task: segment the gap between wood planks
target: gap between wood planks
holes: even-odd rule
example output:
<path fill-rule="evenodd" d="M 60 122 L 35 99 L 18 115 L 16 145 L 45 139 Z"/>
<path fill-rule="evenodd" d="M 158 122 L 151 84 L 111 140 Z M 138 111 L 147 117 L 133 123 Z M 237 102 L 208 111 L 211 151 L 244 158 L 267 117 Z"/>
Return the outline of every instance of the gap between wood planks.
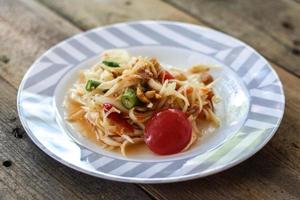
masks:
<path fill-rule="evenodd" d="M 87 30 L 86 25 L 82 24 L 78 24 L 78 21 L 74 20 L 74 18 L 72 18 L 66 14 L 63 14 L 64 16 L 68 16 L 68 19 L 71 19 L 73 24 L 74 24 L 81 27 L 81 29 L 86 30 L 86 28 Z M 148 191 L 151 193 L 156 190 L 152 188 L 155 188 L 151 186 L 143 185 L 145 186 L 141 186 L 143 187 Z M 155 192 L 154 194 L 156 195 L 153 195 L 158 197 L 156 198 L 160 198 L 163 196 L 159 195 L 159 192 Z M 50 8 L 54 9 L 57 13 L 61 13 L 60 11 L 52 7 Z"/>
<path fill-rule="evenodd" d="M 160 193 L 160 195 L 155 195 L 154 194 L 155 198 L 162 198 L 167 199 L 165 197 L 161 196 L 163 194 Z M 285 72 L 279 74 L 285 74 L 286 78 L 283 80 L 288 80 L 289 79 L 289 76 L 291 76 L 287 73 L 283 73 Z M 158 187 L 152 186 L 144 186 L 150 188 L 151 187 L 156 188 L 160 188 L 157 186 Z M 296 77 L 292 76 L 290 78 L 294 78 Z M 156 194 L 160 192 L 155 191 L 157 192 L 155 192 Z M 153 191 L 157 190 L 155 189 L 151 190 Z M 146 193 L 149 195 L 147 191 Z M 270 147 L 267 148 L 270 149 Z M 187 183 L 186 183 L 187 185 L 189 184 Z M 50 157 L 49 159 L 51 159 Z M 221 193 L 220 195 L 222 195 Z M 91 178 L 92 180 L 92 177 Z"/>
<path fill-rule="evenodd" d="M 218 30 L 229 33 L 234 36 L 246 42 L 252 46 L 264 56 L 278 65 L 286 69 L 293 74 L 300 77 L 300 71 L 298 67 L 300 63 L 300 37 L 299 39 L 300 30 L 298 25 L 300 16 L 300 5 L 291 0 L 263 1 L 245 1 L 241 0 L 223 1 L 189 0 L 183 2 L 179 0 L 162 0 L 182 11 L 190 13 L 190 15 L 199 20 Z M 265 12 L 264 17 L 260 17 L 262 12 Z M 255 7 L 256 4 L 262 4 L 258 7 Z"/>
<path fill-rule="evenodd" d="M 79 25 L 78 24 L 79 22 L 74 19 L 71 18 L 70 16 L 67 15 L 69 14 L 64 14 L 61 16 L 68 16 L 68 20 L 69 19 L 72 19 L 71 21 L 73 21 L 71 22 L 78 25 L 77 26 L 78 26 L 82 29 L 86 29 L 81 26 Z M 50 10 L 51 9 L 55 10 L 55 12 L 60 13 L 61 13 L 61 12 L 54 8 L 52 7 L 54 6 L 50 6 Z M 275 63 L 272 64 L 276 67 L 273 67 L 278 70 L 277 68 L 279 68 L 273 64 Z M 84 24 L 82 23 L 80 23 L 80 24 Z M 47 5 L 49 6 L 48 3 Z M 185 15 L 187 15 L 186 13 Z"/>
<path fill-rule="evenodd" d="M 212 28 L 218 31 L 223 32 L 230 35 L 230 33 L 225 32 L 217 26 L 210 22 L 203 19 L 199 19 L 198 17 L 191 13 L 187 13 L 185 9 L 179 6 L 178 5 L 171 2 L 169 2 L 166 0 L 161 0 L 173 6 L 177 9 L 187 14 L 201 22 L 204 25 L 210 28 Z M 283 66 L 277 62 L 273 59 L 269 57 L 262 54 L 269 62 L 275 64 L 279 67 L 294 75 L 298 77 L 300 77 L 300 75 L 297 74 L 290 69 Z M 290 49 L 290 47 L 286 45 L 286 44 L 279 40 L 275 37 L 271 35 L 269 36 L 272 38 L 283 46 L 288 49 Z M 257 29 L 261 28 L 257 26 L 256 26 Z M 268 33 L 264 31 L 266 34 Z M 252 47 L 250 43 L 249 46 L 251 46 Z M 287 26 L 289 26 L 288 24 Z"/>
<path fill-rule="evenodd" d="M 110 181 L 90 176 L 71 169 L 57 162 L 38 149 L 28 137 L 20 138 L 20 131 L 17 138 L 12 135 L 13 130 L 22 126 L 17 119 L 16 102 L 16 89 L 21 78 L 21 74 L 24 69 L 36 59 L 37 55 L 49 48 L 51 44 L 77 31 L 76 27 L 61 22 L 55 14 L 54 18 L 51 10 L 32 1 L 0 1 L 1 15 L 6 17 L 0 18 L 1 32 L 1 55 L 4 52 L 11 56 L 9 60 L 6 58 L 0 62 L 0 114 L 0 162 L 0 199 L 4 198 L 3 192 L 15 193 L 21 199 L 33 199 L 34 197 L 38 199 L 62 199 L 66 198 L 77 199 L 93 199 L 97 198 L 108 199 L 123 199 L 129 197 L 139 199 L 150 199 L 149 194 L 135 185 Z M 11 166 L 5 164 L 8 159 L 12 161 Z M 61 25 L 70 30 L 60 30 Z M 13 17 L 17 13 L 23 13 L 18 17 Z M 10 198 L 15 197 L 9 194 L 4 197 Z M 9 69 L 13 73 L 6 73 Z M 8 37 L 4 39 L 4 35 L 9 35 Z M 40 24 L 35 22 L 41 20 Z M 46 17 L 42 18 L 43 13 Z M 43 41 L 47 42 L 46 46 Z M 101 193 L 97 192 L 101 189 Z"/>
<path fill-rule="evenodd" d="M 289 33 L 289 29 L 294 29 L 295 26 L 292 26 L 289 21 L 276 22 L 276 28 L 280 30 L 277 35 L 276 31 L 269 30 L 271 25 L 265 27 L 253 20 L 249 22 L 250 29 L 245 27 L 240 29 L 244 31 L 237 31 L 237 23 L 242 20 L 232 20 L 236 22 L 231 25 L 229 23 L 228 27 L 236 31 L 228 31 L 221 23 L 211 23 L 207 18 L 211 19 L 210 14 L 206 17 L 200 17 L 192 14 L 194 9 L 187 9 L 194 6 L 188 4 L 199 1 L 189 0 L 184 5 L 181 1 L 171 0 L 166 0 L 162 1 L 152 1 L 154 5 L 159 4 L 157 7 L 163 7 L 163 9 L 157 11 L 165 10 L 167 14 L 159 14 L 156 16 L 149 14 L 142 14 L 138 12 L 135 14 L 125 14 L 125 19 L 130 20 L 143 19 L 148 17 L 148 19 L 168 19 L 199 24 L 214 28 L 221 31 L 229 33 L 239 38 L 245 38 L 244 41 L 248 41 L 248 43 L 252 45 L 267 58 L 274 63 L 286 69 L 293 74 L 300 76 L 300 70 L 296 67 L 300 60 L 300 46 L 295 31 L 291 38 L 297 38 L 293 40 L 287 39 L 287 34 L 291 34 L 293 30 Z M 80 12 L 81 8 L 77 5 L 72 7 L 68 6 L 68 1 L 55 2 L 51 2 L 43 0 L 38 0 L 51 9 L 59 15 L 64 17 L 73 24 L 83 30 L 85 30 L 109 23 L 120 22 L 120 14 L 122 17 L 124 8 L 128 9 L 128 13 L 133 13 L 142 9 L 140 4 L 145 3 L 145 7 L 150 10 L 153 8 L 148 1 L 140 1 L 141 3 L 134 1 L 130 3 L 130 7 L 126 6 L 120 7 L 122 1 L 118 1 L 110 3 L 100 3 L 92 1 L 88 4 L 79 0 L 75 1 L 77 3 L 87 10 L 87 11 Z M 246 30 L 257 30 L 258 37 L 265 41 L 261 44 L 251 36 L 251 38 L 244 34 L 248 31 Z M 286 11 L 292 10 L 295 15 L 295 9 L 292 9 L 290 3 L 287 3 Z M 228 15 L 228 10 L 220 9 L 227 16 L 232 18 L 232 15 Z M 204 1 L 203 7 L 209 6 L 210 2 Z M 105 19 L 111 15 L 116 16 L 111 19 Z M 111 10 L 110 6 L 116 6 L 115 10 Z M 235 0 L 230 3 L 240 2 L 239 0 Z M 279 4 L 283 4 L 282 0 L 276 6 L 277 9 Z M 175 8 L 178 10 L 178 15 L 173 14 L 176 13 Z M 284 20 L 285 17 L 282 17 L 278 20 Z M 269 47 L 265 47 L 272 43 L 274 44 Z M 264 3 L 264 9 L 268 3 Z M 284 31 L 281 26 L 286 27 Z M 188 11 L 188 13 L 184 12 L 179 12 L 182 11 Z M 173 10 L 167 7 L 173 7 Z M 121 9 L 120 13 L 116 11 Z M 107 8 L 107 9 L 100 8 L 102 7 Z M 249 6 L 248 4 L 243 7 Z M 213 22 L 216 20 L 212 19 Z M 268 19 L 267 17 L 264 21 Z M 247 24 L 248 22 L 243 23 Z"/>
<path fill-rule="evenodd" d="M 300 0 L 291 0 L 294 1 L 298 3 L 300 3 Z"/>
<path fill-rule="evenodd" d="M 4 196 L 9 198 L 11 193 L 21 199 L 63 199 L 67 198 L 74 199 L 93 199 L 98 196 L 107 199 L 121 199 L 130 196 L 139 199 L 150 199 L 149 194 L 142 190 L 137 185 L 126 184 L 100 179 L 77 171 L 69 168 L 56 161 L 46 154 L 36 146 L 33 143 L 28 136 L 20 138 L 12 134 L 13 130 L 21 126 L 20 121 L 16 118 L 17 114 L 15 107 L 16 97 L 16 89 L 0 76 L 0 88 L 1 92 L 0 101 L 0 109 L 1 113 L 0 118 L 0 170 L 0 200 Z M 100 195 L 96 192 L 102 188 L 105 188 Z M 10 161 L 10 164 L 5 164 L 5 161 Z M 23 128 L 20 132 L 24 132 Z M 90 189 L 90 194 L 87 194 Z M 2 190 L 5 188 L 6 192 Z"/>

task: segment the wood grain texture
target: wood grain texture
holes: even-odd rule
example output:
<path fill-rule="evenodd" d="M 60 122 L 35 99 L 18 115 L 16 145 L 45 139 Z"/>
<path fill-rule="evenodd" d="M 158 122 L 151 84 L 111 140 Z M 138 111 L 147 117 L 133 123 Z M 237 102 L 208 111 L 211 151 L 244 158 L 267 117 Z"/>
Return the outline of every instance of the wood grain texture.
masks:
<path fill-rule="evenodd" d="M 101 0 L 103 1 L 95 0 L 84 1 L 82 0 L 58 0 L 54 1 L 42 0 L 37 0 L 39 1 L 70 21 L 77 26 L 84 30 L 92 28 L 103 25 L 120 22 L 138 20 L 146 20 L 153 19 L 183 21 L 187 22 L 196 23 L 197 21 L 184 13 L 178 12 L 171 6 L 167 4 L 162 3 L 158 0 L 141 0 L 137 1 L 129 0 L 117 0 L 111 1 Z"/>
<path fill-rule="evenodd" d="M 300 3 L 300 0 L 292 0 L 298 3 Z"/>
<path fill-rule="evenodd" d="M 79 32 L 78 28 L 73 26 L 68 22 L 34 1 L 29 0 L 24 2 L 17 0 L 8 1 L 6 0 L 0 0 L 0 57 L 5 56 L 8 60 L 4 61 L 0 58 L 0 74 L 5 77 L 10 77 L 6 79 L 16 87 L 18 86 L 23 75 L 35 59 L 53 45 L 66 38 Z"/>
<path fill-rule="evenodd" d="M 84 200 L 99 199 L 117 199 L 121 200 L 128 199 L 150 199 L 147 194 L 143 192 L 140 188 L 133 184 L 128 184 L 109 181 L 83 174 L 64 166 L 48 156 L 36 147 L 24 132 L 19 121 L 17 119 L 16 104 L 16 90 L 0 77 L 0 89 L 1 93 L 0 98 L 0 163 L 0 200 L 21 199 L 26 199 L 30 200 L 35 199 L 73 199 L 80 199 Z M 12 133 L 15 128 L 20 128 L 20 132 L 24 134 L 22 138 L 16 138 Z M 2 163 L 9 159 L 13 164 L 9 167 L 2 166 Z"/>
<path fill-rule="evenodd" d="M 300 111 L 300 99 L 299 95 L 300 90 L 298 86 L 300 79 L 273 65 L 280 77 L 284 82 L 287 105 L 284 118 L 278 131 L 269 143 L 260 151 L 256 155 L 239 165 L 229 170 L 206 178 L 181 183 L 161 185 L 143 185 L 143 187 L 153 195 L 158 198 L 172 199 L 176 198 L 181 199 L 268 199 L 300 199 L 300 193 L 299 189 L 300 181 L 300 121 L 298 115 Z"/>
<path fill-rule="evenodd" d="M 203 23 L 161 1 L 149 1 L 145 0 L 137 1 L 86 1 L 82 0 L 70 1 L 65 0 L 59 1 L 49 1 L 39 0 L 61 16 L 66 17 L 72 24 L 32 1 L 17 2 L 13 1 L 2 1 L 0 5 L 0 20 L 12 17 L 17 17 L 19 23 L 14 22 L 6 23 L 0 22 L 1 31 L 8 34 L 11 42 L 5 43 L 5 38 L 0 37 L 5 44 L 5 48 L 0 46 L 0 52 L 10 52 L 7 56 L 11 59 L 8 63 L 16 70 L 20 70 L 16 74 L 8 73 L 3 68 L 9 69 L 8 65 L 1 63 L 0 76 L 12 83 L 15 87 L 32 61 L 48 46 L 72 34 L 85 29 L 120 21 L 146 19 L 170 19 L 202 24 Z M 300 79 L 274 65 L 274 66 L 284 84 L 287 101 L 285 116 L 279 130 L 269 144 L 255 156 L 238 166 L 219 174 L 202 179 L 180 183 L 157 185 L 140 185 L 155 198 L 160 199 L 300 199 L 298 187 L 300 183 L 300 120 L 298 116 L 300 109 L 300 102 L 299 89 Z M 17 116 L 15 109 L 15 89 L 0 78 L 0 91 L 4 90 L 0 95 L 0 157 L 1 161 L 8 159 L 13 161 L 12 167 L 6 168 L 1 165 L 0 176 L 0 199 L 14 199 L 18 198 L 37 199 L 122 199 L 126 198 L 131 199 L 137 198 L 148 199 L 146 195 L 134 185 L 107 181 L 79 173 L 58 163 L 44 154 L 25 136 L 21 139 L 15 138 L 11 133 L 13 129 L 20 126 L 20 122 L 12 120 Z M 22 8 L 23 15 L 32 17 L 18 17 L 11 14 L 3 14 L 3 6 L 12 12 L 18 11 L 16 6 Z M 38 17 L 41 13 L 45 19 L 42 24 L 33 28 L 23 27 L 22 24 L 28 25 L 38 23 Z M 56 20 L 65 25 L 62 31 L 60 26 L 52 26 L 50 31 L 47 27 L 52 25 Z M 36 39 L 34 34 L 26 33 L 36 33 L 46 40 Z M 26 35 L 22 36 L 14 33 L 22 32 L 25 28 Z M 14 43 L 20 43 L 19 50 L 15 49 Z M 45 44 L 40 49 L 39 45 L 43 40 Z M 246 39 L 247 34 L 241 36 L 242 41 Z M 160 11 L 153 11 L 154 4 Z M 51 17 L 47 17 L 45 13 L 49 13 Z M 252 32 L 260 31 L 253 28 Z M 272 54 L 271 60 L 275 60 Z M 110 11 L 106 12 L 108 6 Z"/>
<path fill-rule="evenodd" d="M 78 32 L 79 29 L 34 1 L 0 1 L 0 53 L 8 58 L 8 62 L 1 60 L 0 67 L 0 76 L 6 79 L 0 78 L 0 164 L 0 199 L 6 200 L 11 199 L 127 199 L 149 199 L 148 195 L 135 185 L 131 184 L 123 184 L 105 180 L 89 176 L 68 168 L 57 162 L 38 149 L 25 134 L 23 138 L 16 138 L 13 133 L 17 128 L 21 136 L 24 132 L 19 121 L 17 120 L 16 103 L 16 89 L 23 75 L 30 65 L 40 54 L 53 45 L 63 39 Z M 13 161 L 11 167 L 5 167 L 2 163 L 7 160 Z M 22 16 L 17 14 L 22 12 Z"/>
<path fill-rule="evenodd" d="M 297 187 L 300 184 L 299 179 L 300 168 L 299 164 L 300 156 L 298 147 L 300 146 L 299 139 L 300 123 L 294 111 L 299 109 L 299 97 L 295 94 L 300 91 L 295 86 L 299 79 L 274 65 L 284 83 L 286 91 L 288 105 L 284 120 L 278 132 L 269 145 L 253 158 L 241 165 L 221 174 L 203 179 L 182 183 L 159 185 L 143 185 L 142 187 L 151 193 L 155 198 L 170 199 L 178 198 L 183 199 L 242 199 L 246 198 L 253 199 L 282 199 L 286 198 L 291 199 L 296 199 L 300 197 Z M 73 19 L 72 23 L 84 29 L 113 22 L 118 22 L 117 17 L 112 21 L 103 21 L 93 24 L 93 19 L 97 18 L 101 19 L 103 12 L 90 12 L 90 18 L 86 18 L 79 23 L 74 19 L 81 19 L 80 14 L 70 6 L 66 5 L 68 1 L 63 1 L 65 5 L 62 5 L 62 0 L 58 3 L 55 1 L 47 2 L 45 4 L 63 16 L 68 16 L 68 18 Z M 184 16 L 187 22 L 194 22 L 193 18 L 173 8 L 168 7 L 164 13 L 167 17 L 169 11 L 178 16 Z M 98 1 L 95 3 L 80 1 L 80 5 L 84 7 L 86 3 L 91 7 L 106 7 Z M 160 2 L 154 3 L 161 8 L 165 6 Z M 89 24 L 85 27 L 80 23 L 86 23 Z M 200 24 L 203 22 L 197 21 L 196 23 Z M 144 9 L 148 10 L 145 5 Z"/>
<path fill-rule="evenodd" d="M 184 1 L 178 0 L 164 0 L 189 13 L 208 24 L 212 27 L 239 38 L 252 46 L 270 60 L 297 75 L 300 76 L 300 23 L 300 5 L 294 1 L 288 0 L 267 0 L 263 1 L 259 0 L 253 0 L 249 1 L 241 0 L 188 0 Z"/>

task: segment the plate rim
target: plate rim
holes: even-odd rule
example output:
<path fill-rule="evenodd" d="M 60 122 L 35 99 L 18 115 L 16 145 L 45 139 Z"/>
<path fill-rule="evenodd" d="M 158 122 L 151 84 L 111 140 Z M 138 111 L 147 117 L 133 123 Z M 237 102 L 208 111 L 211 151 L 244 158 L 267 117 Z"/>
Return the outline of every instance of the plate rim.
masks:
<path fill-rule="evenodd" d="M 281 123 L 284 116 L 285 108 L 285 95 L 282 83 L 278 75 L 268 60 L 266 60 L 264 56 L 259 53 L 252 47 L 246 43 L 240 40 L 221 31 L 212 29 L 212 28 L 194 24 L 175 21 L 161 20 L 139 20 L 127 22 L 115 23 L 109 25 L 96 27 L 92 29 L 82 32 L 78 33 L 67 38 L 57 43 L 48 49 L 33 62 L 23 77 L 18 89 L 17 98 L 17 109 L 19 118 L 22 125 L 30 139 L 44 152 L 55 160 L 71 168 L 86 174 L 106 179 L 111 180 L 130 183 L 163 183 L 180 182 L 207 176 L 221 172 L 239 164 L 244 161 L 251 157 L 263 148 L 267 144 L 277 131 Z M 268 63 L 268 67 L 275 76 L 279 83 L 279 87 L 282 93 L 282 113 L 275 126 L 266 138 L 254 149 L 245 156 L 235 159 L 231 161 L 224 166 L 219 166 L 216 168 L 211 169 L 204 172 L 177 176 L 173 177 L 153 178 L 125 177 L 119 175 L 115 175 L 98 171 L 96 172 L 84 169 L 58 157 L 51 152 L 51 151 L 44 147 L 34 135 L 30 129 L 27 124 L 26 119 L 22 114 L 20 100 L 24 85 L 31 71 L 36 64 L 48 53 L 58 46 L 74 38 L 92 31 L 104 29 L 115 26 L 138 23 L 152 23 L 156 23 L 179 24 L 177 25 L 190 26 L 196 28 L 207 29 L 205 30 L 216 32 L 237 41 L 244 46 L 251 50 L 257 55 L 265 62 Z"/>

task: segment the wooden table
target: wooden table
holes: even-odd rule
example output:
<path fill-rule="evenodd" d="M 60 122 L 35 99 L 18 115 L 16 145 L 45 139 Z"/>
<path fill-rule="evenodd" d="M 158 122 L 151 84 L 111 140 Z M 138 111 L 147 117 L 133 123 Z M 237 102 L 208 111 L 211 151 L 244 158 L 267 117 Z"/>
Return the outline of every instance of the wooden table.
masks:
<path fill-rule="evenodd" d="M 0 162 L 0 199 L 73 199 L 144 199 L 245 199 L 300 199 L 300 57 L 300 0 L 268 0 L 264 1 L 256 0 L 168 0 L 164 1 L 154 0 L 51 0 L 0 0 Z M 227 171 L 201 179 L 179 183 L 155 185 L 139 184 L 128 184 L 109 181 L 83 174 L 68 168 L 52 159 L 35 146 L 25 133 L 18 119 L 16 108 L 16 97 L 17 89 L 24 74 L 32 63 L 37 58 L 50 47 L 58 42 L 79 32 L 95 27 L 118 22 L 142 19 L 158 19 L 182 21 L 211 27 L 239 38 L 252 46 L 269 60 L 279 75 L 283 83 L 286 97 L 286 108 L 284 117 L 280 127 L 273 139 L 257 154 L 241 164 Z"/>

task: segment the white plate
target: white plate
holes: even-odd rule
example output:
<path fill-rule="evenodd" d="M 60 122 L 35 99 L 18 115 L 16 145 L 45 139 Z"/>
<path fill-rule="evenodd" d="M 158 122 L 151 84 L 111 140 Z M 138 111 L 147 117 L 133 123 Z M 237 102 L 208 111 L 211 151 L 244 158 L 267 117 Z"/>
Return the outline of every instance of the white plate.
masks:
<path fill-rule="evenodd" d="M 35 143 L 50 156 L 64 164 L 79 171 L 92 175 L 108 179 L 127 182 L 146 183 L 157 183 L 182 181 L 202 177 L 222 171 L 239 163 L 250 157 L 265 145 L 274 134 L 278 127 L 283 115 L 285 100 L 281 83 L 276 73 L 265 59 L 249 46 L 225 34 L 203 27 L 183 23 L 162 21 L 137 21 L 139 22 L 124 23 L 98 28 L 77 35 L 62 42 L 50 49 L 33 64 L 26 74 L 20 86 L 18 96 L 18 110 L 21 121 L 28 134 Z M 200 63 L 219 65 L 221 69 L 213 69 L 214 76 L 220 78 L 215 87 L 215 91 L 222 100 L 217 106 L 216 111 L 222 122 L 220 128 L 208 131 L 193 148 L 185 152 L 169 156 L 159 156 L 147 151 L 133 154 L 126 158 L 117 153 L 106 151 L 83 137 L 71 126 L 64 121 L 62 103 L 66 91 L 76 79 L 79 69 L 88 68 L 97 61 L 102 51 L 111 48 L 125 48 L 133 55 L 154 56 L 163 64 L 185 67 Z"/>

